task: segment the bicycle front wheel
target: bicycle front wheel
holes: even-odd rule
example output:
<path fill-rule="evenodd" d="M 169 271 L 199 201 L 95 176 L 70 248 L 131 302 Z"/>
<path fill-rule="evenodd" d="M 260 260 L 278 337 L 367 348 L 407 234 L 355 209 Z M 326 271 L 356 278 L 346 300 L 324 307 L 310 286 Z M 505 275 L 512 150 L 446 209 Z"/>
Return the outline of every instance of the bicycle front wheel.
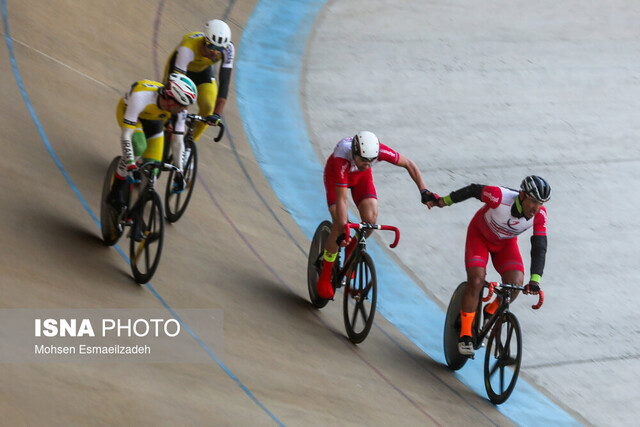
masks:
<path fill-rule="evenodd" d="M 451 298 L 446 315 L 443 335 L 444 341 L 443 345 L 444 349 L 446 362 L 449 368 L 453 370 L 459 370 L 465 365 L 468 359 L 466 356 L 460 354 L 458 350 L 458 340 L 461 328 L 461 319 L 460 315 L 462 296 L 467 286 L 467 282 L 462 282 L 455 290 Z"/>
<path fill-rule="evenodd" d="M 354 269 L 354 274 L 351 279 L 348 279 L 344 289 L 343 308 L 344 323 L 350 341 L 357 344 L 362 342 L 367 336 L 370 330 L 374 320 L 377 298 L 377 281 L 375 268 L 372 260 L 368 253 L 362 252 Z"/>
<path fill-rule="evenodd" d="M 154 190 L 149 191 L 145 191 L 140 197 L 131 228 L 130 235 L 130 261 L 133 275 L 137 283 L 142 284 L 146 283 L 151 279 L 157 268 L 159 263 L 162 251 L 164 235 L 164 219 L 162 206 L 160 197 Z"/>
<path fill-rule="evenodd" d="M 309 251 L 308 264 L 308 292 L 312 305 L 317 308 L 323 308 L 327 304 L 329 300 L 320 297 L 317 293 L 317 282 L 322 271 L 323 261 L 323 256 L 325 243 L 331 231 L 332 225 L 331 221 L 323 221 L 317 228 L 314 234 Z"/>
<path fill-rule="evenodd" d="M 496 323 L 493 328 L 487 344 L 484 366 L 484 374 L 485 386 L 489 399 L 495 404 L 500 404 L 506 401 L 515 387 L 521 365 L 522 349 L 522 342 L 519 322 L 513 313 L 507 311 Z"/>
<path fill-rule="evenodd" d="M 180 193 L 175 193 L 171 191 L 173 186 L 174 171 L 170 170 L 165 193 L 165 199 L 166 217 L 168 221 L 172 223 L 178 221 L 184 213 L 191 198 L 196 179 L 198 162 L 197 149 L 195 142 L 188 138 L 185 142 L 185 159 L 183 164 L 184 168 L 185 190 Z"/>
<path fill-rule="evenodd" d="M 116 156 L 109 165 L 103 184 L 101 199 L 100 222 L 102 236 L 104 244 L 108 246 L 114 245 L 122 235 L 123 231 L 122 225 L 120 226 L 118 218 L 119 213 L 106 201 L 113 185 L 115 178 L 115 174 L 120 160 L 120 156 Z"/>

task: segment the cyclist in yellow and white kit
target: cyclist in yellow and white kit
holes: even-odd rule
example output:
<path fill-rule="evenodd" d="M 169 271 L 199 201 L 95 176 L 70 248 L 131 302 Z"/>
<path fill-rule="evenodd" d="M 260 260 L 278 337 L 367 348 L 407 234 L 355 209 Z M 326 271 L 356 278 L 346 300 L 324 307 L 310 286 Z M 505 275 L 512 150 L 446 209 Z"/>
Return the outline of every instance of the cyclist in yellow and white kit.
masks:
<path fill-rule="evenodd" d="M 129 90 L 119 101 L 116 112 L 117 119 L 121 129 L 122 156 L 116 174 L 113 187 L 106 200 L 119 211 L 125 205 L 123 190 L 126 182 L 140 182 L 140 173 L 136 160 L 140 159 L 161 161 L 164 147 L 164 123 L 174 115 L 176 119 L 172 140 L 173 158 L 174 165 L 182 171 L 182 153 L 184 149 L 184 134 L 187 107 L 195 102 L 197 95 L 196 85 L 185 75 L 171 74 L 166 85 L 150 80 L 141 80 L 134 83 Z M 179 192 L 184 190 L 184 178 L 182 173 L 176 173 L 173 191 Z"/>
<path fill-rule="evenodd" d="M 164 76 L 164 82 L 170 73 L 179 73 L 187 76 L 196 84 L 198 91 L 197 101 L 199 109 L 198 115 L 208 118 L 208 125 L 215 126 L 219 124 L 227 98 L 235 54 L 235 48 L 231 40 L 231 31 L 228 25 L 220 20 L 215 19 L 206 23 L 204 32 L 192 32 L 185 35 L 180 43 L 170 56 L 165 67 Z M 198 140 L 207 127 L 206 123 L 198 122 L 195 126 L 193 134 L 194 141 Z M 214 68 L 216 64 L 220 65 L 217 84 Z"/>

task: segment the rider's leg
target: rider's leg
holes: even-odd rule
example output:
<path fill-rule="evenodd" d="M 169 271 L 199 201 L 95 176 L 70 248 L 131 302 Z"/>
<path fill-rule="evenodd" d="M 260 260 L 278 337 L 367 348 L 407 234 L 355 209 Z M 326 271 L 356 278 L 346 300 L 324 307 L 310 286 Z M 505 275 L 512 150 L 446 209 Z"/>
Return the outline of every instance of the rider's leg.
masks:
<path fill-rule="evenodd" d="M 373 181 L 371 167 L 360 175 L 358 179 L 351 188 L 352 197 L 359 211 L 360 217 L 363 222 L 373 224 L 377 223 L 378 209 L 377 193 Z M 373 231 L 369 230 L 365 236 L 370 236 Z"/>
<path fill-rule="evenodd" d="M 501 250 L 494 255 L 492 255 L 492 259 L 494 266 L 500 275 L 503 283 L 508 283 L 522 286 L 524 278 L 524 266 L 521 254 L 516 239 L 510 239 Z M 511 291 L 511 301 L 515 300 L 519 293 L 519 291 Z"/>
<path fill-rule="evenodd" d="M 139 154 L 144 161 L 160 161 L 162 160 L 164 145 L 164 122 L 161 120 L 140 120 L 146 141 L 146 146 L 143 151 Z"/>
<path fill-rule="evenodd" d="M 370 195 L 357 201 L 357 206 L 362 223 L 377 224 L 378 208 L 378 201 L 376 197 Z M 347 259 L 355 247 L 357 243 L 356 239 L 352 239 L 348 246 L 345 249 L 345 260 Z M 370 230 L 366 234 L 367 238 L 374 231 Z M 355 196 L 353 200 L 358 200 Z"/>
<path fill-rule="evenodd" d="M 357 207 L 362 221 L 367 223 L 374 224 L 377 222 L 378 210 L 378 202 L 376 197 L 368 197 L 363 199 L 358 202 Z"/>
<path fill-rule="evenodd" d="M 139 164 L 144 161 L 161 161 L 163 156 L 164 144 L 164 122 L 161 120 L 140 120 L 146 139 L 146 148 L 141 154 L 141 159 L 138 160 Z"/>
<path fill-rule="evenodd" d="M 524 272 L 520 270 L 510 270 L 503 272 L 501 277 L 503 283 L 508 283 L 517 285 L 522 286 L 524 277 Z M 511 302 L 512 302 L 516 299 L 520 292 L 515 290 L 510 292 Z"/>
<path fill-rule="evenodd" d="M 486 270 L 484 267 L 477 266 L 467 268 L 467 286 L 463 294 L 461 303 L 462 327 L 460 336 L 472 336 L 472 324 L 475 317 L 477 306 L 484 283 L 486 275 Z"/>
<path fill-rule="evenodd" d="M 474 355 L 474 351 L 472 327 L 481 293 L 486 275 L 486 267 L 489 256 L 489 250 L 481 234 L 472 221 L 468 227 L 465 248 L 465 264 L 467 275 L 467 286 L 462 296 L 461 305 L 461 325 L 460 338 L 458 344 L 458 349 L 461 354 L 471 357 Z"/>
<path fill-rule="evenodd" d="M 325 166 L 323 177 L 325 189 L 327 204 L 332 220 L 332 230 L 325 244 L 325 251 L 336 255 L 339 249 L 338 237 L 345 232 L 344 227 L 347 221 L 347 188 L 335 186 L 336 181 L 335 172 L 332 168 Z M 338 218 L 338 202 L 342 207 L 344 218 Z"/>
<path fill-rule="evenodd" d="M 461 328 L 458 343 L 458 352 L 462 355 L 473 358 L 475 352 L 474 350 L 473 331 L 472 333 L 473 322 L 475 318 L 477 305 L 483 285 L 486 274 L 486 268 L 478 266 L 467 267 L 467 286 L 462 296 L 461 307 Z"/>
<path fill-rule="evenodd" d="M 467 273 L 467 286 L 462 298 L 461 308 L 463 312 L 470 313 L 475 313 L 486 275 L 486 268 L 489 257 L 489 248 L 481 233 L 472 220 L 468 228 L 465 246 L 465 265 Z"/>
<path fill-rule="evenodd" d="M 197 105 L 198 103 L 199 110 L 198 114 L 203 117 L 207 117 L 213 113 L 218 92 L 217 82 L 213 79 L 209 82 L 200 84 L 197 86 L 198 92 Z M 194 128 L 193 135 L 194 141 L 197 141 L 207 128 L 206 124 L 201 122 L 197 122 Z"/>
<path fill-rule="evenodd" d="M 331 282 L 331 274 L 337 255 L 339 248 L 337 240 L 341 233 L 344 233 L 343 228 L 337 218 L 336 209 L 336 205 L 334 204 L 329 207 L 332 219 L 332 229 L 325 243 L 323 258 L 323 264 L 322 271 L 317 283 L 317 288 L 318 294 L 321 298 L 330 299 L 334 297 L 334 291 Z"/>
<path fill-rule="evenodd" d="M 500 299 L 497 295 L 493 300 L 493 301 L 489 303 L 484 307 L 483 311 L 485 314 L 485 319 L 486 321 L 489 317 L 489 316 L 493 315 L 499 306 L 500 304 Z M 504 282 L 504 277 L 503 280 Z"/>
<path fill-rule="evenodd" d="M 347 189 L 348 184 L 341 181 L 335 169 L 329 162 L 325 165 L 324 176 L 324 183 L 327 203 L 332 219 L 332 229 L 325 243 L 323 267 L 320 277 L 317 283 L 318 295 L 323 298 L 332 298 L 334 291 L 331 282 L 331 273 L 339 248 L 338 237 L 342 235 L 345 231 L 345 225 L 348 219 L 347 197 L 348 193 Z"/>
<path fill-rule="evenodd" d="M 146 150 L 142 154 L 142 159 L 145 161 L 161 161 L 163 153 L 164 139 L 164 132 L 160 132 L 153 135 L 147 136 L 147 146 Z"/>

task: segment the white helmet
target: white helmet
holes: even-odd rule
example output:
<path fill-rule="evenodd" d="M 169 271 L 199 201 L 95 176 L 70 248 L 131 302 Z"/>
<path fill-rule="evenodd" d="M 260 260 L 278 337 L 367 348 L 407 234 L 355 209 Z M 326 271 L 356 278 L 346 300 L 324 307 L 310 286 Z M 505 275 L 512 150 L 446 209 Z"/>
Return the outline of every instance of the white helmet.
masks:
<path fill-rule="evenodd" d="M 228 25 L 224 22 L 217 19 L 215 19 L 208 22 L 205 26 L 204 34 L 206 39 L 208 43 L 222 49 L 226 48 L 231 40 L 231 31 Z"/>
<path fill-rule="evenodd" d="M 188 106 L 195 103 L 197 96 L 197 88 L 191 79 L 184 75 L 176 73 L 172 73 L 169 75 L 169 79 L 164 89 L 164 94 L 172 97 L 175 101 L 184 106 Z"/>
<path fill-rule="evenodd" d="M 368 160 L 374 160 L 379 156 L 380 143 L 376 135 L 369 131 L 360 131 L 352 138 L 352 153 Z"/>

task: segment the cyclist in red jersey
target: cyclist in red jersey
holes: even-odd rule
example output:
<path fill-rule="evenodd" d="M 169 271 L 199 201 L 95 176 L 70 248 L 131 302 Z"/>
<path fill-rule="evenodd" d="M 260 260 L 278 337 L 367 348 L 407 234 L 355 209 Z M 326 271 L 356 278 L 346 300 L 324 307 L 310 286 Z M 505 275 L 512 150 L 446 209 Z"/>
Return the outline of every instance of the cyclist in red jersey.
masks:
<path fill-rule="evenodd" d="M 545 261 L 547 246 L 547 212 L 543 204 L 550 199 L 551 188 L 545 180 L 538 176 L 527 176 L 521 183 L 520 191 L 507 188 L 474 184 L 459 189 L 444 197 L 437 200 L 436 206 L 443 207 L 474 197 L 486 203 L 475 215 L 468 226 L 465 250 L 465 263 L 467 274 L 467 287 L 462 297 L 461 310 L 461 331 L 458 346 L 460 354 L 471 357 L 475 354 L 472 336 L 472 326 L 486 274 L 486 268 L 490 254 L 494 266 L 504 283 L 516 284 L 522 286 L 524 278 L 524 269 L 523 262 L 517 242 L 517 236 L 533 226 L 533 235 L 531 239 L 531 277 L 523 292 L 527 294 L 538 294 Z M 496 310 L 500 301 L 496 298 L 483 309 L 485 322 Z M 511 298 L 518 296 L 515 291 Z"/>
<path fill-rule="evenodd" d="M 377 196 L 372 177 L 371 167 L 378 162 L 383 161 L 405 168 L 420 191 L 422 202 L 430 208 L 434 206 L 437 196 L 428 190 L 418 168 L 413 161 L 380 143 L 376 135 L 368 131 L 360 131 L 355 136 L 345 138 L 340 141 L 327 161 L 324 171 L 324 182 L 328 206 L 332 219 L 332 229 L 325 244 L 322 272 L 317 283 L 318 295 L 322 298 L 331 299 L 335 295 L 331 282 L 331 271 L 340 246 L 346 246 L 346 258 L 357 244 L 355 239 L 347 241 L 344 231 L 348 219 L 347 196 L 347 189 L 351 189 L 352 198 L 357 207 L 362 221 L 368 223 L 376 223 L 378 212 Z"/>

